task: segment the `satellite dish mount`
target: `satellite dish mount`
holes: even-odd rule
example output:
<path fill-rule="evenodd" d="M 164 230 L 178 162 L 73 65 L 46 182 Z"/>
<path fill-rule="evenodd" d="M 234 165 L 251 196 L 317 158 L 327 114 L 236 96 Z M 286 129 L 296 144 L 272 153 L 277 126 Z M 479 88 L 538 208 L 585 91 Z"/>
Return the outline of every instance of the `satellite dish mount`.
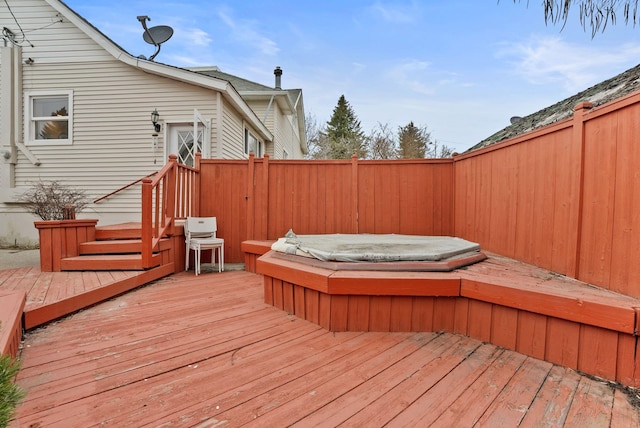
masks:
<path fill-rule="evenodd" d="M 150 57 L 149 56 L 149 61 L 153 61 L 160 51 L 161 44 L 165 42 L 171 38 L 173 34 L 173 29 L 168 26 L 158 26 L 147 28 L 146 21 L 152 20 L 147 16 L 137 16 L 138 21 L 140 22 L 144 30 L 143 37 L 144 41 L 157 47 L 157 49 L 155 53 Z"/>

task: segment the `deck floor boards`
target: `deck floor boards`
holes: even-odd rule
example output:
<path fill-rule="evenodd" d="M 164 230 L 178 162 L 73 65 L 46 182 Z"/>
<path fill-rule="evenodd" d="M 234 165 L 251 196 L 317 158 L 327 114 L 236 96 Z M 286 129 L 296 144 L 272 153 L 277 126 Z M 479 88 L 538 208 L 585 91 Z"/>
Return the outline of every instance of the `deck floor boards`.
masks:
<path fill-rule="evenodd" d="M 446 333 L 386 333 L 330 332 L 263 303 L 263 277 L 240 271 L 194 275 L 190 272 L 173 275 L 28 332 L 21 353 L 22 367 L 17 381 L 29 394 L 17 409 L 17 420 L 10 426 L 85 427 L 99 426 L 198 427 L 255 425 L 260 426 L 474 426 L 640 426 L 639 407 L 633 406 L 624 392 L 611 385 L 558 366 L 464 336 Z M 32 305 L 41 304 L 45 287 L 49 295 L 66 296 L 55 289 L 59 286 L 77 292 L 124 278 L 120 275 L 70 273 L 71 279 L 22 270 L 11 284 L 29 288 Z M 10 289 L 8 276 L 0 273 L 0 287 Z"/>

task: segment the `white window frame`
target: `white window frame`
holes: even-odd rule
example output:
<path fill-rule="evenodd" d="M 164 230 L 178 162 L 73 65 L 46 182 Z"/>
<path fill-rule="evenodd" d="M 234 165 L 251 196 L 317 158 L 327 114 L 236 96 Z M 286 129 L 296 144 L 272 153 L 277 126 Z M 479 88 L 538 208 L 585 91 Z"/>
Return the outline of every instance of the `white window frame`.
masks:
<path fill-rule="evenodd" d="M 265 149 L 264 142 L 260 140 L 247 128 L 245 128 L 244 137 L 244 154 L 248 157 L 251 151 L 251 146 L 249 140 L 249 136 L 255 141 L 256 151 L 254 151 L 254 156 L 258 158 L 264 157 Z"/>
<path fill-rule="evenodd" d="M 25 145 L 29 146 L 46 145 L 70 145 L 74 142 L 72 137 L 73 129 L 73 90 L 66 91 L 25 91 L 25 112 L 24 117 L 25 123 L 24 125 Z M 67 97 L 68 101 L 68 116 L 59 118 L 51 117 L 33 117 L 33 100 L 45 98 L 59 98 L 61 97 Z M 50 121 L 62 120 L 66 120 L 68 125 L 68 134 L 66 139 L 36 139 L 36 122 L 45 120 Z"/>

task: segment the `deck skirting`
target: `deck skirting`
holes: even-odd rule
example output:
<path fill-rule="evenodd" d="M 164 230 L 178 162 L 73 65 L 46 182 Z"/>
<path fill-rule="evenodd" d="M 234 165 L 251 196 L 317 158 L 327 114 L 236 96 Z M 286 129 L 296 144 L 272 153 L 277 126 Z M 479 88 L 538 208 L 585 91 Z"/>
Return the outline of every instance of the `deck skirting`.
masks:
<path fill-rule="evenodd" d="M 637 339 L 640 300 L 613 293 L 512 260 L 494 256 L 486 261 L 455 272 L 420 272 L 338 271 L 300 264 L 272 256 L 265 241 L 263 247 L 264 255 L 258 255 L 258 241 L 244 248 L 253 250 L 255 271 L 264 277 L 264 301 L 297 317 L 317 324 L 330 331 L 427 332 L 441 331 L 462 334 L 537 358 L 630 386 L 640 387 L 640 349 Z"/>

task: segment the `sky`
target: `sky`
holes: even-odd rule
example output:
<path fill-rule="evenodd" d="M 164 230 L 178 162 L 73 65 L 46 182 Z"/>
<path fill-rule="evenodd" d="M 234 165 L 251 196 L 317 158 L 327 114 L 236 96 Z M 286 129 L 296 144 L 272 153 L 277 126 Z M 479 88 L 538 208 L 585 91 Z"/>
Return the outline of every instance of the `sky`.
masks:
<path fill-rule="evenodd" d="M 345 95 L 366 134 L 383 124 L 395 130 L 410 123 L 427 128 L 434 140 L 461 152 L 507 126 L 511 117 L 530 114 L 640 64 L 640 27 L 624 23 L 621 12 L 617 23 L 592 37 L 590 28 L 582 29 L 576 9 L 565 26 L 545 23 L 541 2 L 502 0 L 395 1 L 369 0 L 277 1 L 145 0 L 65 0 L 66 4 L 132 55 L 152 56 L 156 49 L 143 41 L 139 15 L 150 16 L 147 26 L 169 25 L 175 30 L 172 38 L 163 44 L 155 61 L 180 67 L 217 66 L 221 71 L 269 86 L 274 86 L 273 69 L 279 65 L 283 69 L 282 88 L 302 89 L 305 111 L 321 126 L 329 120 L 340 96 Z"/>

